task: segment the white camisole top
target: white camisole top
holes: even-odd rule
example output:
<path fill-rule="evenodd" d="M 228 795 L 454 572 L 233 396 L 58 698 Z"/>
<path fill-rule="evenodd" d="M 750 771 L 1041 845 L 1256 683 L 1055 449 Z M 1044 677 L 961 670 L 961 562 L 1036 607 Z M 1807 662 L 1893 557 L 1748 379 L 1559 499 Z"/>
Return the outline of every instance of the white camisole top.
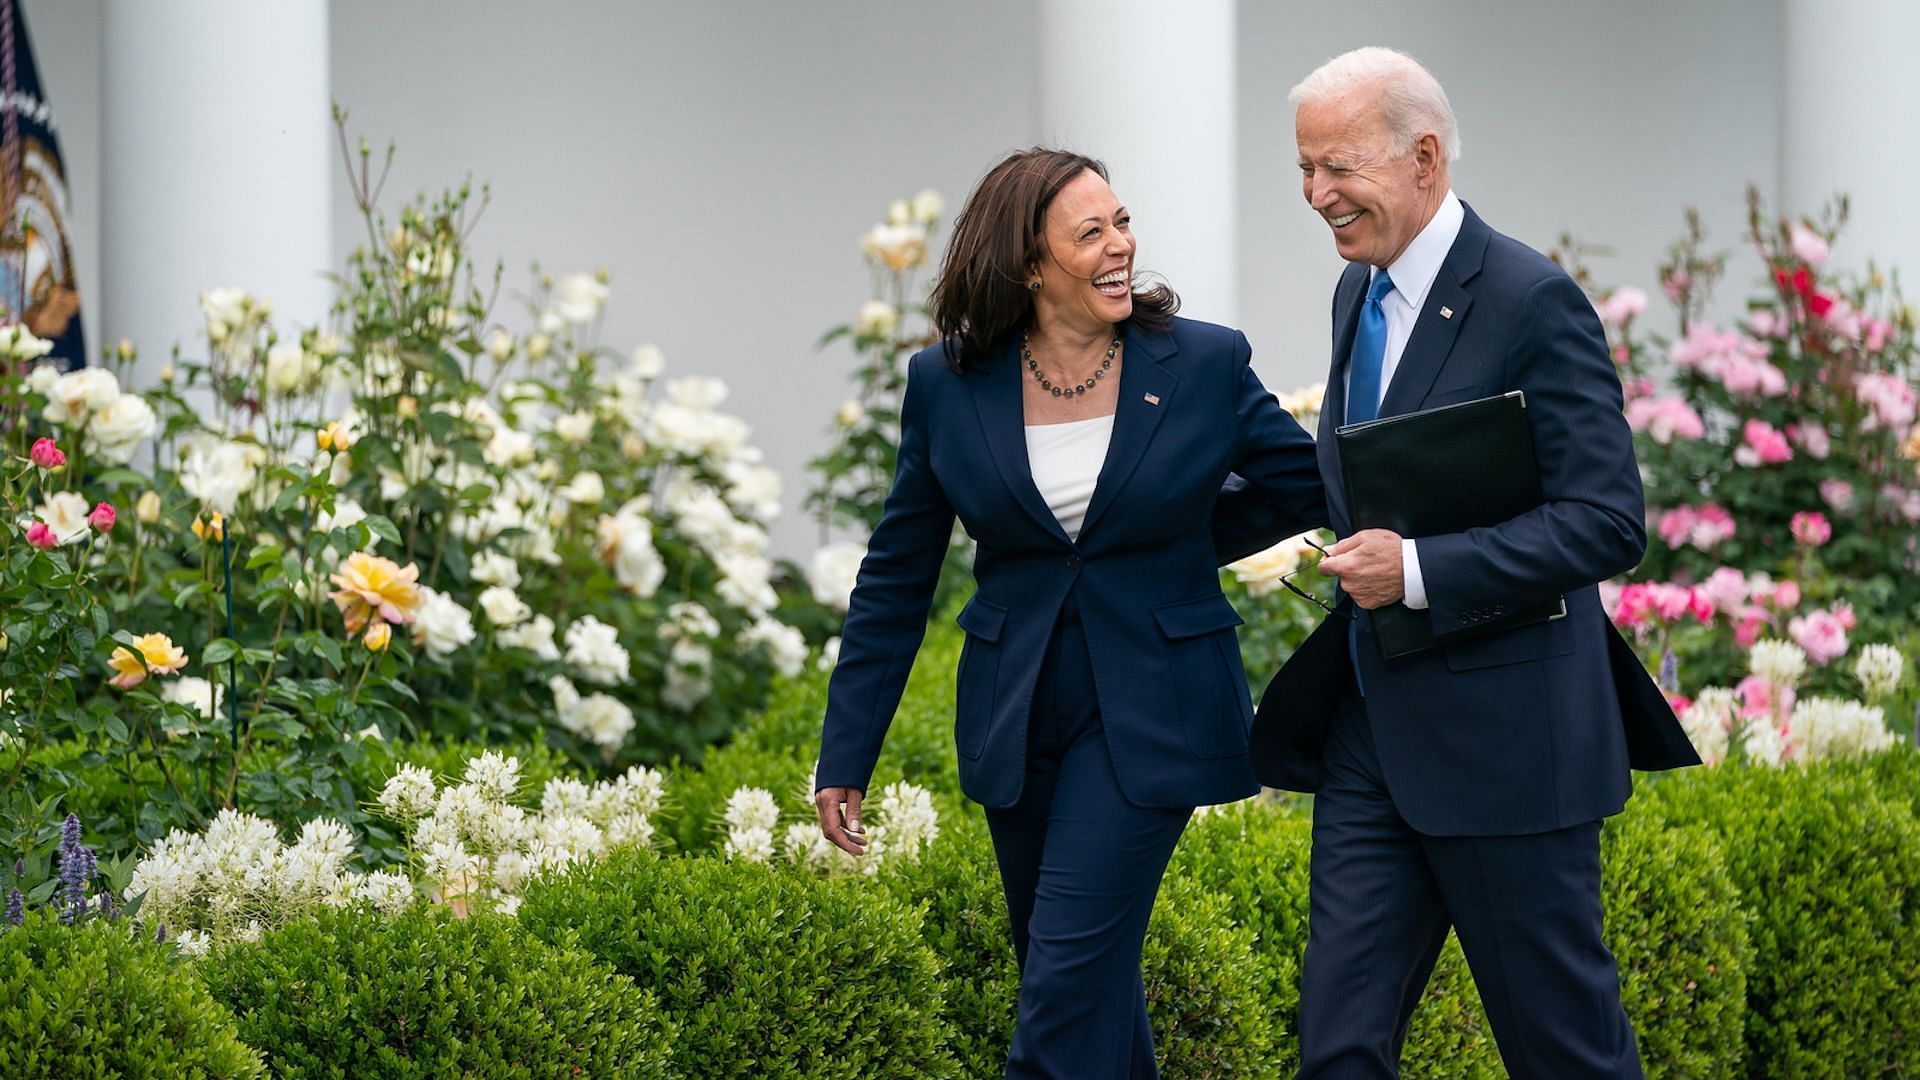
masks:
<path fill-rule="evenodd" d="M 1069 537 L 1077 541 L 1096 482 L 1105 460 L 1113 429 L 1114 417 L 1110 415 L 1081 421 L 1041 425 L 1026 425 L 1025 432 L 1032 478 L 1039 492 Z"/>

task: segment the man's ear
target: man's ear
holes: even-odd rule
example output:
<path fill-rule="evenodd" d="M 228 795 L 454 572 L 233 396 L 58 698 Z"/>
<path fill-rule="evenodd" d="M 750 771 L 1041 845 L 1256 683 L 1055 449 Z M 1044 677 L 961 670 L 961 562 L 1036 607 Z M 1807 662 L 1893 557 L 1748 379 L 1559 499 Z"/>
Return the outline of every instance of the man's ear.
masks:
<path fill-rule="evenodd" d="M 1442 166 L 1441 152 L 1436 133 L 1428 132 L 1418 136 L 1414 146 L 1414 151 L 1416 162 L 1417 178 L 1423 187 L 1434 183 Z"/>

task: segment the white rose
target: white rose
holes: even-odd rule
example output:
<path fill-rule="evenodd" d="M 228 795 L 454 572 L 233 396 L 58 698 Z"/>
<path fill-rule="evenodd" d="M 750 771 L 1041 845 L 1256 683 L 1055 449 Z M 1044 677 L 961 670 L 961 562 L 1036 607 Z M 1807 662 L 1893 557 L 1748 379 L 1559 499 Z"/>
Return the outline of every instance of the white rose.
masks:
<path fill-rule="evenodd" d="M 557 718 L 562 727 L 589 742 L 611 751 L 619 749 L 634 726 L 634 716 L 627 706 L 609 695 L 597 692 L 572 703 L 570 708 L 560 711 Z"/>
<path fill-rule="evenodd" d="M 842 541 L 829 544 L 816 551 L 811 561 L 807 577 L 815 600 L 837 612 L 846 613 L 862 561 L 866 554 L 865 545 Z"/>
<path fill-rule="evenodd" d="M 27 386 L 30 391 L 43 397 L 50 396 L 52 388 L 58 381 L 62 374 L 61 370 L 54 364 L 41 364 L 31 367 L 27 380 Z"/>
<path fill-rule="evenodd" d="M 615 628 L 601 622 L 589 614 L 582 617 L 569 626 L 565 634 L 566 649 L 565 660 L 584 679 L 602 685 L 614 685 L 626 682 L 629 677 L 630 656 L 620 644 Z"/>
<path fill-rule="evenodd" d="M 315 519 L 314 531 L 319 534 L 325 534 L 340 530 L 348 529 L 366 520 L 367 514 L 364 508 L 355 500 L 349 497 L 340 496 L 335 498 L 335 509 L 330 513 L 322 510 Z M 373 534 L 369 543 L 369 550 L 378 543 L 378 535 Z"/>
<path fill-rule="evenodd" d="M 76 427 L 93 413 L 109 405 L 121 395 L 119 383 L 110 372 L 100 368 L 86 367 L 59 376 L 46 391 L 48 401 L 42 413 L 43 419 L 50 423 Z"/>
<path fill-rule="evenodd" d="M 745 649 L 759 648 L 763 650 L 774 667 L 782 676 L 792 677 L 798 675 L 803 668 L 808 654 L 805 638 L 798 629 L 788 626 L 769 616 L 763 616 L 739 632 L 738 642 Z"/>
<path fill-rule="evenodd" d="M 557 418 L 554 423 L 554 432 L 562 441 L 575 445 L 585 444 L 591 437 L 595 423 L 593 413 L 583 411 L 565 414 Z"/>
<path fill-rule="evenodd" d="M 878 224 L 862 238 L 862 249 L 871 260 L 889 270 L 897 273 L 924 263 L 927 253 L 927 235 L 925 226 L 915 222 Z"/>
<path fill-rule="evenodd" d="M 72 544 L 87 537 L 90 526 L 88 519 L 90 508 L 85 498 L 76 492 L 64 491 L 50 494 L 36 512 L 38 519 L 52 529 L 59 545 Z"/>
<path fill-rule="evenodd" d="M 479 605 L 491 623 L 498 627 L 509 627 L 531 618 L 532 610 L 512 589 L 496 585 L 483 590 L 478 598 Z"/>
<path fill-rule="evenodd" d="M 1312 550 L 1301 535 L 1288 538 L 1269 548 L 1246 557 L 1228 566 L 1238 581 L 1245 585 L 1252 596 L 1264 596 L 1282 588 L 1280 578 L 1299 569 L 1302 556 Z"/>
<path fill-rule="evenodd" d="M 187 493 L 219 512 L 230 515 L 234 513 L 239 497 L 254 485 L 257 466 L 265 457 L 259 446 L 228 441 L 203 434 L 187 444 L 179 474 L 180 483 Z"/>
<path fill-rule="evenodd" d="M 837 664 L 842 638 L 836 635 L 830 638 L 823 644 L 821 656 L 818 661 L 819 670 L 829 671 Z"/>
<path fill-rule="evenodd" d="M 196 676 L 181 676 L 176 678 L 163 681 L 160 687 L 160 697 L 165 701 L 185 705 L 193 709 L 201 718 L 211 720 L 217 718 L 224 699 L 224 687 Z M 169 731 L 176 731 L 175 725 L 169 725 Z"/>
<path fill-rule="evenodd" d="M 836 420 L 841 427 L 851 428 L 857 426 L 865 419 L 867 414 L 861 402 L 856 399 L 849 399 L 840 406 L 836 414 Z"/>
<path fill-rule="evenodd" d="M 663 351 L 655 344 L 648 343 L 637 346 L 631 354 L 631 371 L 642 379 L 650 380 L 659 377 L 664 371 L 666 362 Z"/>
<path fill-rule="evenodd" d="M 685 376 L 667 381 L 665 389 L 668 400 L 682 408 L 697 412 L 715 409 L 726 400 L 730 390 L 724 380 L 711 376 Z"/>
<path fill-rule="evenodd" d="M 488 353 L 495 362 L 503 364 L 512 357 L 515 345 L 513 337 L 505 331 L 500 329 L 495 329 L 488 337 L 485 344 Z"/>
<path fill-rule="evenodd" d="M 522 648 L 534 653 L 539 658 L 550 662 L 560 660 L 560 653 L 554 640 L 555 625 L 549 616 L 542 614 L 534 617 L 531 622 L 501 630 L 496 636 L 496 642 L 502 646 Z"/>
<path fill-rule="evenodd" d="M 601 560 L 612 568 L 620 585 L 635 596 L 651 597 L 665 579 L 665 565 L 652 541 L 652 526 L 649 520 L 639 514 L 625 511 L 617 515 L 600 517 L 597 527 L 597 551 Z"/>
<path fill-rule="evenodd" d="M 470 568 L 471 578 L 482 583 L 501 586 L 511 589 L 518 588 L 522 579 L 514 558 L 498 552 L 488 551 L 473 557 Z"/>
<path fill-rule="evenodd" d="M 685 712 L 694 709 L 711 694 L 712 687 L 711 680 L 704 674 L 689 672 L 677 666 L 668 668 L 665 682 L 660 695 L 663 703 L 674 709 Z"/>
<path fill-rule="evenodd" d="M 771 584 L 772 563 L 760 555 L 725 552 L 714 555 L 716 564 L 722 575 L 716 586 L 716 592 L 723 601 L 756 616 L 763 614 L 778 605 L 778 596 Z"/>
<path fill-rule="evenodd" d="M 23 324 L 16 323 L 0 329 L 0 355 L 10 360 L 30 362 L 50 354 L 54 342 L 36 336 Z"/>
<path fill-rule="evenodd" d="M 123 465 L 128 463 L 141 442 L 155 434 L 158 429 L 157 417 L 144 398 L 134 394 L 122 394 L 91 415 L 83 441 L 88 452 L 110 463 Z"/>
<path fill-rule="evenodd" d="M 312 365 L 298 341 L 284 341 L 273 346 L 267 353 L 265 368 L 265 385 L 270 392 L 285 395 L 297 391 L 310 377 Z"/>
<path fill-rule="evenodd" d="M 243 288 L 217 288 L 202 292 L 200 296 L 201 307 L 211 330 L 216 325 L 224 329 L 238 326 L 246 320 L 248 308 L 252 306 L 251 298 Z"/>
<path fill-rule="evenodd" d="M 424 646 L 428 654 L 438 659 L 445 659 L 460 647 L 471 642 L 475 636 L 471 614 L 448 595 L 422 585 L 419 590 L 423 600 L 414 622 L 413 637 L 416 644 Z"/>
<path fill-rule="evenodd" d="M 912 211 L 915 219 L 925 225 L 930 225 L 943 216 L 946 206 L 944 199 L 935 189 L 924 189 L 915 196 L 912 202 Z"/>
<path fill-rule="evenodd" d="M 554 312 L 567 321 L 577 323 L 589 322 L 600 313 L 609 294 L 609 288 L 590 274 L 576 273 L 560 277 L 554 288 Z"/>
<path fill-rule="evenodd" d="M 559 496 L 576 505 L 596 505 L 606 497 L 604 483 L 598 472 L 588 471 L 581 471 L 574 476 L 567 486 L 556 492 Z"/>
<path fill-rule="evenodd" d="M 856 335 L 862 338 L 891 339 L 898 327 L 899 312 L 885 300 L 873 299 L 863 305 L 856 316 L 854 324 Z"/>
<path fill-rule="evenodd" d="M 769 522 L 777 519 L 780 513 L 781 479 L 777 471 L 763 465 L 736 462 L 730 464 L 723 470 L 730 484 L 726 498 L 736 508 L 760 521 Z"/>
<path fill-rule="evenodd" d="M 490 464 L 501 468 L 532 462 L 535 452 L 535 444 L 532 436 L 502 424 L 495 429 L 493 435 L 483 447 L 482 456 Z"/>

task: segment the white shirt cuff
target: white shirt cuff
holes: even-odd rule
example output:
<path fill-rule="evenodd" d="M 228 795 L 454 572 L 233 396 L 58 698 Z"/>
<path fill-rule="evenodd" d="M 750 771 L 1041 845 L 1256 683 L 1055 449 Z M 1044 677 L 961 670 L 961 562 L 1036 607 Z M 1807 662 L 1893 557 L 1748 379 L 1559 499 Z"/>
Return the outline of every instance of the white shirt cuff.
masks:
<path fill-rule="evenodd" d="M 1402 556 L 1404 595 L 1403 602 L 1406 607 L 1412 610 L 1425 610 L 1429 605 L 1417 553 L 1416 542 L 1410 538 L 1402 538 Z"/>

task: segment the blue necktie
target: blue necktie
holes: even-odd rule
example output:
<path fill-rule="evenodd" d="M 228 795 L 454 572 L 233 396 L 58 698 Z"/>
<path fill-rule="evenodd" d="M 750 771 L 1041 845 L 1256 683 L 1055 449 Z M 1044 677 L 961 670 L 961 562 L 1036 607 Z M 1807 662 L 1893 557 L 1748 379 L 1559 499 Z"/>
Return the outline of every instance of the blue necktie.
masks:
<path fill-rule="evenodd" d="M 1359 323 L 1350 357 L 1349 384 L 1346 419 L 1349 424 L 1369 421 L 1377 418 L 1382 392 L 1381 382 L 1387 337 L 1387 323 L 1382 304 L 1384 297 L 1394 289 L 1393 282 L 1385 269 L 1380 269 L 1374 276 L 1360 314 Z M 1355 619 L 1349 623 L 1348 644 L 1357 690 L 1365 697 L 1364 681 L 1360 674 L 1358 655 L 1358 627 L 1364 613 L 1355 610 Z"/>
<path fill-rule="evenodd" d="M 1387 323 L 1381 300 L 1395 288 L 1387 270 L 1381 269 L 1374 276 L 1360 314 L 1359 323 L 1350 358 L 1349 390 L 1345 421 L 1350 424 L 1369 421 L 1377 418 L 1382 392 L 1381 378 L 1387 339 Z"/>

